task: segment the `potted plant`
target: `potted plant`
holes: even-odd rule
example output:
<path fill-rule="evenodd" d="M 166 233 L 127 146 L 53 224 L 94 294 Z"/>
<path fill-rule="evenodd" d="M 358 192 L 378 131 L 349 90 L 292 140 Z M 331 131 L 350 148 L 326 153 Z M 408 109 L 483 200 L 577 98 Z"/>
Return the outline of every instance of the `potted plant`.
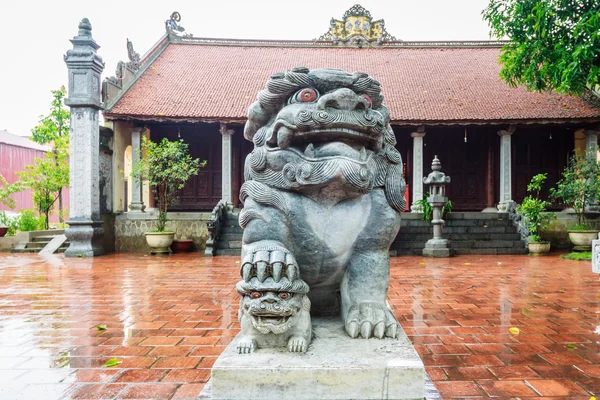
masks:
<path fill-rule="evenodd" d="M 200 159 L 194 159 L 189 155 L 188 146 L 183 140 L 169 141 L 166 137 L 157 143 L 151 141 L 144 136 L 142 140 L 142 153 L 144 157 L 140 156 L 140 161 L 132 170 L 132 176 L 148 182 L 158 203 L 158 217 L 155 230 L 145 232 L 146 240 L 153 253 L 170 253 L 169 248 L 173 241 L 175 232 L 166 229 L 167 217 L 167 209 L 176 201 L 178 191 L 182 189 L 190 177 L 197 174 L 201 165 Z"/>
<path fill-rule="evenodd" d="M 574 246 L 575 251 L 591 251 L 592 240 L 598 238 L 598 230 L 589 230 L 589 226 L 585 220 L 585 215 L 586 207 L 593 201 L 597 201 L 600 194 L 600 181 L 598 178 L 600 171 L 599 165 L 596 159 L 596 150 L 592 150 L 584 155 L 573 155 L 564 170 L 562 175 L 562 179 L 557 183 L 556 188 L 551 188 L 551 198 L 561 201 L 566 205 L 571 206 L 574 210 L 577 217 L 577 224 L 568 230 L 569 238 Z"/>
<path fill-rule="evenodd" d="M 547 225 L 550 219 L 555 217 L 554 213 L 544 213 L 551 204 L 550 202 L 540 199 L 540 193 L 544 183 L 547 178 L 547 174 L 537 174 L 532 179 L 527 188 L 527 190 L 530 194 L 524 198 L 523 202 L 515 210 L 522 215 L 526 227 L 530 235 L 528 237 L 528 248 L 530 253 L 535 256 L 543 255 L 549 252 L 551 246 L 550 242 L 541 240 L 541 232 Z"/>

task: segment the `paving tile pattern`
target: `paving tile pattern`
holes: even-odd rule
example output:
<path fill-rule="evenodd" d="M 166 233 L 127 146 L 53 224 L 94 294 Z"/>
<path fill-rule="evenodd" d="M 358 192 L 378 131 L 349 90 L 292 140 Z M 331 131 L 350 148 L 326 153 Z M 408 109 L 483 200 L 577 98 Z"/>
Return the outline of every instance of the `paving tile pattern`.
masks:
<path fill-rule="evenodd" d="M 12 255 L 0 254 L 0 399 L 196 399 L 210 376 L 210 369 L 218 356 L 239 330 L 237 319 L 238 296 L 233 286 L 238 279 L 239 258 L 233 257 L 204 258 L 198 253 L 161 257 L 126 254 L 111 255 L 92 259 L 66 259 L 61 256 Z M 600 394 L 600 280 L 591 271 L 591 264 L 560 260 L 556 255 L 536 258 L 524 256 L 461 256 L 450 259 L 435 260 L 418 257 L 398 257 L 392 259 L 389 301 L 406 332 L 424 361 L 427 371 L 443 398 L 570 398 L 587 400 Z M 103 367 L 113 357 L 122 363 L 114 367 Z M 517 336 L 508 331 L 514 326 L 520 330 Z M 97 325 L 106 325 L 107 330 L 98 330 Z"/>

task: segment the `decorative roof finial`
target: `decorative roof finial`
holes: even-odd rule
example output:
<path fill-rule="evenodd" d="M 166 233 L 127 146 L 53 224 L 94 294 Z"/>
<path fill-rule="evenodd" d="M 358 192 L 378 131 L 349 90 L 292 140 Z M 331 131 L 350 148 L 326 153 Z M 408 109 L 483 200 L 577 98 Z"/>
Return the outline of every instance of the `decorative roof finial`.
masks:
<path fill-rule="evenodd" d="M 357 44 L 359 48 L 365 43 L 375 43 L 379 44 L 390 41 L 397 41 L 397 39 L 386 31 L 383 18 L 374 22 L 370 12 L 357 3 L 345 12 L 341 20 L 331 19 L 329 31 L 317 39 L 317 41 L 331 41 L 335 43 L 352 44 Z"/>
<path fill-rule="evenodd" d="M 165 27 L 168 34 L 173 34 L 179 36 L 191 37 L 193 35 L 190 33 L 186 33 L 184 27 L 178 24 L 181 20 L 181 16 L 179 12 L 175 11 L 171 14 L 169 19 L 165 21 Z"/>
<path fill-rule="evenodd" d="M 88 18 L 83 18 L 79 24 L 78 27 L 79 30 L 78 35 L 81 36 L 90 36 L 91 38 L 91 32 L 92 28 L 91 23 L 90 23 Z"/>

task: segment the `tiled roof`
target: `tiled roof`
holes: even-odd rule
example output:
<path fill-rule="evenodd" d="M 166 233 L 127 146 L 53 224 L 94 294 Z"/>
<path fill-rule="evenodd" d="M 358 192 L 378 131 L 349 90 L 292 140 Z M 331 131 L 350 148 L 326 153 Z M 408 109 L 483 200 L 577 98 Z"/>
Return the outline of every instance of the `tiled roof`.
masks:
<path fill-rule="evenodd" d="M 510 88 L 499 79 L 498 48 L 471 47 L 467 48 L 404 48 L 398 47 L 366 48 L 233 46 L 171 43 L 106 114 L 109 118 L 138 117 L 184 118 L 194 120 L 245 120 L 249 106 L 263 88 L 268 77 L 275 72 L 284 71 L 296 66 L 315 68 L 327 67 L 368 73 L 381 82 L 385 97 L 384 104 L 390 109 L 392 121 L 400 122 L 501 121 L 582 119 L 600 120 L 600 110 L 580 98 L 549 93 L 533 93 L 521 88 Z"/>

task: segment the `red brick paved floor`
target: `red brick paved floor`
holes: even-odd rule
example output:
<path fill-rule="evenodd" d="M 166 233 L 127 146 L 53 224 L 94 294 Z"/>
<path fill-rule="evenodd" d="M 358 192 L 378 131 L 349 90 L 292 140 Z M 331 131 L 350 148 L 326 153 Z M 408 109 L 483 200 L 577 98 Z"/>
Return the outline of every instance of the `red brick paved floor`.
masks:
<path fill-rule="evenodd" d="M 105 398 L 134 399 L 173 399 L 196 398 L 209 377 L 214 360 L 237 333 L 237 295 L 232 287 L 238 279 L 238 259 L 234 257 L 205 258 L 198 254 L 164 257 L 136 255 L 111 255 L 91 260 L 4 254 L 0 255 L 0 399 L 96 399 Z M 600 393 L 600 280 L 591 271 L 590 263 L 564 261 L 554 255 L 538 258 L 523 256 L 466 256 L 437 260 L 414 257 L 393 258 L 389 299 L 401 324 L 415 345 L 443 398 L 464 397 L 565 397 L 587 399 Z M 113 357 L 123 362 L 116 367 L 103 369 L 102 364 Z M 519 336 L 508 332 L 511 327 L 520 328 Z M 99 331 L 94 327 L 106 323 L 107 330 Z"/>

